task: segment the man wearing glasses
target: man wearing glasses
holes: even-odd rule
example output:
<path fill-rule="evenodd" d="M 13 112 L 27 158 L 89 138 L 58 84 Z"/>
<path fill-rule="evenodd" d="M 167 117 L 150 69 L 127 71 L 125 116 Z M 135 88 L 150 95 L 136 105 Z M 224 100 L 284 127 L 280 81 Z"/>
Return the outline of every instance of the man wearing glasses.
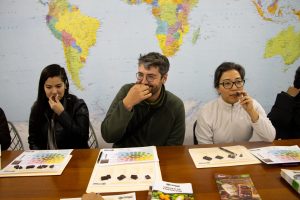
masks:
<path fill-rule="evenodd" d="M 166 90 L 164 85 L 168 77 L 169 63 L 168 58 L 156 52 L 152 52 L 140 57 L 138 61 L 138 71 L 136 74 L 137 82 L 131 84 L 127 84 L 122 87 L 114 99 L 101 125 L 101 133 L 104 140 L 109 143 L 114 143 L 112 147 L 130 147 L 149 146 L 182 145 L 184 140 L 185 130 L 185 112 L 183 102 L 177 96 Z"/>
<path fill-rule="evenodd" d="M 245 71 L 243 67 L 238 64 L 230 62 L 224 62 L 216 69 L 214 77 L 214 86 L 220 96 L 216 99 L 205 104 L 200 110 L 198 114 L 195 132 L 198 143 L 210 144 L 215 143 L 230 143 L 248 141 L 263 141 L 272 142 L 275 137 L 275 129 L 270 121 L 267 117 L 265 112 L 261 105 L 257 101 L 250 97 L 244 89 L 245 77 Z"/>

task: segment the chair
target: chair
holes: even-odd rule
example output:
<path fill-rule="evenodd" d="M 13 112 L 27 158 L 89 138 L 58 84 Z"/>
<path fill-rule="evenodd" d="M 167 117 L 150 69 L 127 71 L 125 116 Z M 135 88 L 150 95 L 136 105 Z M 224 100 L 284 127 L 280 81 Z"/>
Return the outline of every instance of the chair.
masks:
<path fill-rule="evenodd" d="M 193 125 L 193 139 L 194 145 L 197 145 L 198 143 L 195 132 L 196 127 L 197 123 L 197 121 L 195 121 Z"/>
<path fill-rule="evenodd" d="M 93 149 L 98 148 L 99 148 L 99 146 L 97 138 L 93 127 L 90 121 L 89 123 L 89 137 L 88 142 L 89 148 Z"/>
<path fill-rule="evenodd" d="M 24 150 L 24 147 L 20 136 L 17 130 L 13 124 L 12 122 L 8 121 L 8 125 L 11 138 L 11 143 L 9 148 L 7 149 L 12 151 L 17 150 Z"/>

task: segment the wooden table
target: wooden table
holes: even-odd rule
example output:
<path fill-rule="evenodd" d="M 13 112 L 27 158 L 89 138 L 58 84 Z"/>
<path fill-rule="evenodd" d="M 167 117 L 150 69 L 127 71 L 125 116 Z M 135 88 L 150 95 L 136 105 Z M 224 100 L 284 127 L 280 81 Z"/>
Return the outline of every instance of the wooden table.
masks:
<path fill-rule="evenodd" d="M 200 169 L 196 169 L 187 149 L 192 148 L 220 146 L 222 145 L 200 145 L 194 146 L 190 146 L 182 146 L 160 147 L 157 148 L 160 161 L 161 171 L 163 180 L 171 182 L 187 182 L 192 184 L 196 200 L 209 200 L 220 199 L 214 177 L 214 173 L 233 174 L 242 174 L 249 173 L 258 192 L 264 200 L 270 199 L 275 200 L 288 200 L 299 199 L 300 197 L 280 176 L 280 168 L 296 169 L 300 170 L 300 166 L 287 166 L 259 164 L 231 167 Z M 80 197 L 86 190 L 99 150 L 92 149 L 90 150 L 74 150 L 72 153 L 73 157 L 67 166 L 62 175 L 58 176 L 28 177 L 20 177 L 0 178 L 0 199 L 6 200 L 15 199 L 38 200 L 56 200 L 63 198 Z M 271 143 L 258 142 L 252 143 L 238 143 L 249 148 L 273 145 L 300 145 L 300 139 L 298 140 L 289 140 L 275 141 Z M 2 154 L 2 168 L 10 162 L 22 152 L 20 151 L 4 151 Z M 140 192 L 136 192 L 137 200 L 146 200 L 147 196 L 147 190 Z M 235 144 L 227 144 L 221 146 L 237 145 Z"/>

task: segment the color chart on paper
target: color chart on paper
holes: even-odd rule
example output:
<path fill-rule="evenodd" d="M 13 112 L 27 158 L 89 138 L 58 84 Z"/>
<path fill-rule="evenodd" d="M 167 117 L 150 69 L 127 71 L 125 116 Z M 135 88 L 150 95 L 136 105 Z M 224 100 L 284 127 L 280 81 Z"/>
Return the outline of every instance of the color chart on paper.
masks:
<path fill-rule="evenodd" d="M 59 153 L 41 152 L 36 153 L 38 154 L 33 154 L 32 156 L 27 158 L 27 160 L 23 160 L 22 164 L 32 165 L 39 164 L 48 164 L 46 165 L 54 164 L 58 164 L 63 162 L 66 156 L 66 155 Z"/>
<path fill-rule="evenodd" d="M 278 159 L 284 161 L 296 161 L 300 162 L 300 151 L 292 150 L 272 150 L 268 152 L 268 153 L 272 155 Z"/>
<path fill-rule="evenodd" d="M 260 159 L 264 162 L 268 164 L 287 163 L 291 163 L 300 162 L 300 148 L 296 145 L 292 146 L 271 146 L 253 149 L 250 150 L 253 155 Z"/>
<path fill-rule="evenodd" d="M 56 165 L 61 163 L 64 162 L 65 158 L 70 154 L 72 150 L 42 150 L 38 151 L 25 151 L 23 155 L 14 161 L 12 164 L 27 165 Z"/>
<path fill-rule="evenodd" d="M 70 154 L 73 150 L 34 150 L 30 151 L 25 151 L 15 159 L 1 171 L 0 175 L 6 176 L 13 175 L 26 176 L 30 176 L 34 174 L 47 175 L 54 174 L 58 174 L 62 172 L 68 162 L 71 158 Z"/>
<path fill-rule="evenodd" d="M 128 148 L 110 149 L 102 149 L 100 155 L 100 164 L 119 164 L 128 163 L 145 162 L 158 161 L 156 150 L 156 149 L 151 146 L 149 147 Z"/>

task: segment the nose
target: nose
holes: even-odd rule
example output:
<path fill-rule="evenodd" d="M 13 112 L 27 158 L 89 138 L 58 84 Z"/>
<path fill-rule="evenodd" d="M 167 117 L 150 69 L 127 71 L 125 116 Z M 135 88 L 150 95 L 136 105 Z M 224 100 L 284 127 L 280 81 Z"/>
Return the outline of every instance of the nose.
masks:
<path fill-rule="evenodd" d="M 54 86 L 51 90 L 51 94 L 56 95 L 57 94 L 57 90 Z"/>

